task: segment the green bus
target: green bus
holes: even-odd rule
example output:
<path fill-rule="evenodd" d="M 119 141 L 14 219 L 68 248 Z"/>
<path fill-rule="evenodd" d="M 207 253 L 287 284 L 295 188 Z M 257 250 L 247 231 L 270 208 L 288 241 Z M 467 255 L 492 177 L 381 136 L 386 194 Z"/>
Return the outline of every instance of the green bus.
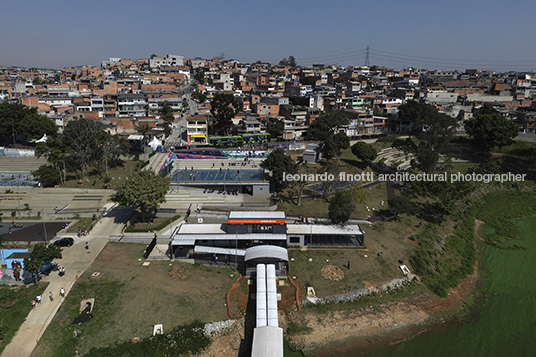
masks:
<path fill-rule="evenodd" d="M 243 138 L 245 143 L 248 144 L 261 144 L 270 141 L 270 134 L 268 133 L 257 133 L 253 134 L 245 134 L 241 135 Z"/>
<path fill-rule="evenodd" d="M 219 147 L 225 147 L 240 146 L 244 144 L 244 139 L 240 136 L 212 136 L 214 137 L 209 137 L 209 144 L 210 146 Z"/>

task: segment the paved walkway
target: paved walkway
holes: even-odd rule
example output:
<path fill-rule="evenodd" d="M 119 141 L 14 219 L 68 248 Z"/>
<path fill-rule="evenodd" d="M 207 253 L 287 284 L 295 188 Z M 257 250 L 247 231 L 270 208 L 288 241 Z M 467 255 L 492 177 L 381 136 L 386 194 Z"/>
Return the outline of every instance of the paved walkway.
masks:
<path fill-rule="evenodd" d="M 86 237 L 76 238 L 74 246 L 63 248 L 63 258 L 55 261 L 67 270 L 64 278 L 58 275 L 57 270 L 52 272 L 49 276 L 43 278 L 41 282 L 49 282 L 49 286 L 43 294 L 42 303 L 30 312 L 12 340 L 2 353 L 1 357 L 26 357 L 30 355 L 52 319 L 64 300 L 59 294 L 61 287 L 65 288 L 67 295 L 76 281 L 76 276 L 80 276 L 92 263 L 107 243 L 110 234 L 120 233 L 122 225 L 114 223 L 114 219 L 120 222 L 130 213 L 125 210 L 114 209 Z M 54 300 L 49 301 L 49 292 L 53 292 Z M 85 249 L 85 242 L 89 242 L 89 249 Z"/>

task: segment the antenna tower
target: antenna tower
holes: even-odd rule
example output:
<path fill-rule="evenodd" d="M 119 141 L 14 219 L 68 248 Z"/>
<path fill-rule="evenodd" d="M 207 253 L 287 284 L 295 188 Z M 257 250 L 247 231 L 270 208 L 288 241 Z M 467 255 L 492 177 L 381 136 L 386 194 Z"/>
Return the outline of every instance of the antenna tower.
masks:
<path fill-rule="evenodd" d="M 366 53 L 365 66 L 370 66 L 369 53 L 369 46 L 367 45 L 366 49 Z"/>

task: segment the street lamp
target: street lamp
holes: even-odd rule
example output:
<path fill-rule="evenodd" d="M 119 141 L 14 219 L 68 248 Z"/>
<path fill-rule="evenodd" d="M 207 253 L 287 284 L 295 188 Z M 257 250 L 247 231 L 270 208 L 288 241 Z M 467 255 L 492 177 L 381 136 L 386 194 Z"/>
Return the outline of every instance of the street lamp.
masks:
<path fill-rule="evenodd" d="M 238 237 L 237 233 L 235 231 L 235 260 L 236 270 L 238 270 L 238 265 L 237 261 L 238 255 L 237 247 Z"/>
<path fill-rule="evenodd" d="M 47 236 L 46 227 L 44 219 L 44 208 L 42 208 L 41 212 L 44 231 L 45 241 L 45 245 L 47 242 Z"/>
<path fill-rule="evenodd" d="M 17 180 L 17 193 L 18 209 L 18 213 L 19 219 L 21 218 L 20 209 L 20 202 L 19 187 L 20 181 L 19 183 L 20 177 L 20 173 L 19 176 L 19 180 Z"/>

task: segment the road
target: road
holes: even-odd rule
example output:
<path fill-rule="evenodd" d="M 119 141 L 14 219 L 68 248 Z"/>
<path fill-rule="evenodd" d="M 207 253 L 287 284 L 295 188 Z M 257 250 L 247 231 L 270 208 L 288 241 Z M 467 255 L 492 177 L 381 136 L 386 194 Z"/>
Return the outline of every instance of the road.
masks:
<path fill-rule="evenodd" d="M 59 296 L 60 287 L 64 287 L 67 295 L 77 279 L 90 265 L 95 259 L 107 243 L 110 235 L 119 234 L 123 225 L 119 222 L 125 222 L 131 214 L 131 210 L 112 209 L 103 219 L 86 237 L 79 238 L 75 236 L 75 245 L 63 249 L 63 258 L 55 261 L 58 265 L 65 268 L 65 277 L 60 277 L 57 273 L 57 267 L 48 276 L 43 278 L 41 282 L 48 282 L 49 286 L 43 295 L 42 303 L 30 312 L 12 340 L 2 353 L 1 357 L 28 357 L 31 353 L 62 303 L 64 299 Z M 53 302 L 48 298 L 51 291 L 54 297 Z M 85 243 L 89 242 L 89 249 L 85 249 Z"/>
<path fill-rule="evenodd" d="M 32 222 L 24 221 L 15 221 L 16 224 L 21 224 L 22 228 L 11 228 L 11 233 L 9 233 L 11 222 L 5 222 L 3 227 L 0 227 L 0 234 L 5 234 L 5 241 L 24 241 L 41 242 L 43 243 L 53 241 L 57 232 L 64 228 L 65 224 L 71 223 L 68 221 L 44 222 L 36 221 Z"/>
<path fill-rule="evenodd" d="M 191 97 L 192 90 L 196 90 L 198 83 L 194 80 L 192 80 L 189 85 L 184 88 L 184 92 L 183 99 L 187 101 L 188 107 L 184 109 L 184 114 L 182 118 L 177 121 L 174 125 L 173 131 L 169 138 L 166 141 L 165 147 L 168 148 L 172 147 L 176 148 L 183 147 L 187 147 L 188 145 L 186 134 L 186 125 L 187 127 L 186 117 L 194 115 L 198 112 L 198 105 L 197 100 Z"/>
<path fill-rule="evenodd" d="M 514 139 L 516 140 L 527 141 L 536 142 L 536 136 L 535 134 L 521 133 Z"/>

